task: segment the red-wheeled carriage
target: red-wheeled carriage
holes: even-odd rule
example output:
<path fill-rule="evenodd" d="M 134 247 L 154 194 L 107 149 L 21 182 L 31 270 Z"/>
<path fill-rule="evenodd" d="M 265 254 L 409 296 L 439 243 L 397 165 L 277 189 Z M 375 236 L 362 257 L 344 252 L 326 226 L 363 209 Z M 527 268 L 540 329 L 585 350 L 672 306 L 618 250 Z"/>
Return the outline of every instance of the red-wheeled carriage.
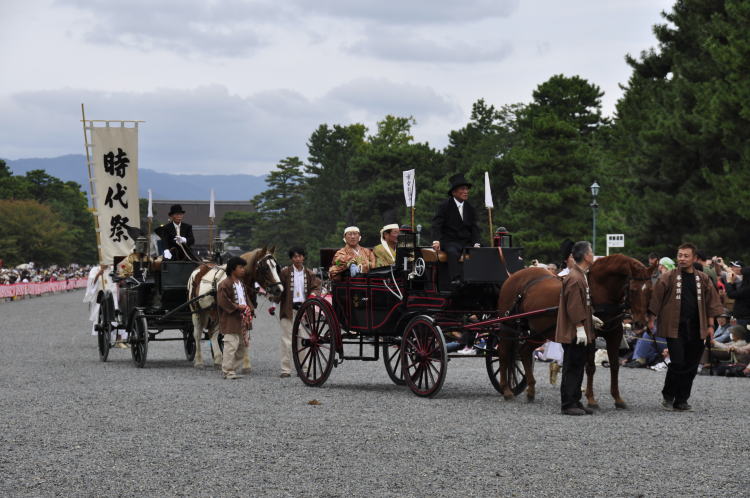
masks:
<path fill-rule="evenodd" d="M 454 288 L 450 285 L 444 253 L 425 247 L 417 247 L 415 234 L 403 230 L 399 237 L 395 265 L 352 277 L 346 271 L 339 281 L 329 282 L 327 297 L 312 297 L 302 304 L 294 321 L 292 342 L 293 358 L 298 376 L 308 385 L 321 386 L 326 382 L 333 368 L 346 360 L 378 361 L 382 355 L 387 373 L 396 385 L 406 384 L 417 396 L 432 397 L 439 392 L 445 380 L 449 360 L 455 358 L 484 357 L 489 377 L 495 389 L 501 392 L 499 377 L 500 365 L 498 352 L 500 332 L 514 335 L 516 345 L 523 340 L 526 328 L 520 325 L 526 317 L 552 311 L 540 310 L 520 315 L 501 316 L 497 310 L 498 297 L 501 286 L 511 273 L 523 267 L 520 247 L 465 248 L 462 258 L 463 285 Z M 464 335 L 464 343 L 484 340 L 484 346 L 475 354 L 468 356 L 450 353 L 459 335 Z M 517 361 L 515 368 L 510 369 L 509 382 L 516 395 L 525 388 L 525 374 Z M 321 263 L 326 269 L 332 255 L 331 250 L 321 250 Z"/>

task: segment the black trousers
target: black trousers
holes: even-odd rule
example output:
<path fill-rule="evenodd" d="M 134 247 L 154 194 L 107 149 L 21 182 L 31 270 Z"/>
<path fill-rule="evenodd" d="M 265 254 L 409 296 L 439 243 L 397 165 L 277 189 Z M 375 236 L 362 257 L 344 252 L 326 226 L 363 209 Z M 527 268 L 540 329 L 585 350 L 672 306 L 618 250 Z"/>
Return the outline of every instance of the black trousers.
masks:
<path fill-rule="evenodd" d="M 447 261 L 450 279 L 453 280 L 461 276 L 459 258 L 464 247 L 472 245 L 469 243 L 454 241 L 441 242 L 441 248 L 447 255 Z"/>
<path fill-rule="evenodd" d="M 700 339 L 698 328 L 689 329 L 685 324 L 680 324 L 677 338 L 667 338 L 667 344 L 670 360 L 662 393 L 665 399 L 672 400 L 676 403 L 687 402 L 690 396 L 694 379 L 697 373 L 697 369 L 705 346 L 704 341 Z"/>
<path fill-rule="evenodd" d="M 563 344 L 562 345 L 564 353 L 563 358 L 561 388 L 561 408 L 564 409 L 581 406 L 581 401 L 582 394 L 581 390 L 587 356 L 590 350 L 594 348 L 594 344 L 585 345 L 571 344 Z"/>

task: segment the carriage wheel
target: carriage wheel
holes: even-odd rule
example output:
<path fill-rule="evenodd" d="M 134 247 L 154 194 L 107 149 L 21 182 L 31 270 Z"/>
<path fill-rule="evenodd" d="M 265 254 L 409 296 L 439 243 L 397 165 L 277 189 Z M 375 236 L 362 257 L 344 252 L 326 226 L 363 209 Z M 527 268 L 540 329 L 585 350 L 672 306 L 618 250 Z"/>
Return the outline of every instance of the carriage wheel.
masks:
<path fill-rule="evenodd" d="M 401 359 L 401 343 L 394 343 L 384 342 L 382 348 L 383 358 L 387 374 L 392 381 L 397 385 L 405 385 L 405 380 L 403 374 Z"/>
<path fill-rule="evenodd" d="M 427 316 L 421 315 L 412 319 L 406 327 L 402 338 L 401 353 L 402 357 L 401 362 L 406 384 L 416 395 L 423 397 L 433 397 L 439 392 L 444 382 L 447 370 L 447 355 L 445 343 L 442 332 L 439 327 L 435 325 L 433 319 Z"/>
<path fill-rule="evenodd" d="M 196 344 L 195 339 L 192 328 L 182 329 L 183 337 L 183 342 L 185 354 L 187 361 L 193 361 L 196 353 Z"/>
<path fill-rule="evenodd" d="M 493 386 L 498 392 L 502 394 L 499 375 L 501 366 L 499 349 L 500 343 L 494 334 L 489 334 L 487 341 L 486 367 L 489 378 Z M 526 376 L 522 364 L 517 355 L 518 343 L 514 340 L 512 355 L 513 366 L 508 377 L 509 386 L 514 395 L 517 396 L 523 392 L 527 384 Z"/>
<path fill-rule="evenodd" d="M 133 319 L 133 325 L 129 334 L 131 346 L 131 352 L 134 363 L 139 368 L 143 368 L 146 362 L 148 347 L 148 340 L 149 336 L 148 331 L 148 325 L 146 317 L 141 312 L 137 312 Z"/>
<path fill-rule="evenodd" d="M 107 361 L 110 348 L 111 334 L 112 329 L 111 320 L 106 310 L 107 306 L 107 302 L 101 302 L 99 309 L 97 327 L 97 338 L 100 361 L 105 362 Z"/>
<path fill-rule="evenodd" d="M 333 367 L 334 351 L 334 335 L 335 321 L 331 311 L 321 303 L 315 300 L 309 300 L 302 305 L 295 318 L 292 334 L 292 356 L 297 374 L 304 383 L 311 386 L 321 386 L 328 378 Z"/>

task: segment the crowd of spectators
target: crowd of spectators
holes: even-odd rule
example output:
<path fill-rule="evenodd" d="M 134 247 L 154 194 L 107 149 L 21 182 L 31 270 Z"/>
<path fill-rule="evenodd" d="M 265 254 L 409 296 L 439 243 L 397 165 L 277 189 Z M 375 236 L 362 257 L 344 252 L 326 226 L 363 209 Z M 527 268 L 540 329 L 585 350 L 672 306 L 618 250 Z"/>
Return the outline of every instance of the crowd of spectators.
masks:
<path fill-rule="evenodd" d="M 31 283 L 40 282 L 61 281 L 79 278 L 86 278 L 91 266 L 85 265 L 72 264 L 68 266 L 63 266 L 53 265 L 49 267 L 38 267 L 33 263 L 23 264 L 13 268 L 3 268 L 0 259 L 0 285 L 4 285 L 20 283 Z"/>

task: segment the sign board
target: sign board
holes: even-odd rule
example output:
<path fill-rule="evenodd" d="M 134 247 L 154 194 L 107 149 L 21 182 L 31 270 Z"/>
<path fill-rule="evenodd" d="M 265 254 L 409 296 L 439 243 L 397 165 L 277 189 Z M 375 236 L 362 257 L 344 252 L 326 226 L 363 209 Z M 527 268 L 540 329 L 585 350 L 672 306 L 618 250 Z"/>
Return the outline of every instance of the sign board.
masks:
<path fill-rule="evenodd" d="M 607 243 L 606 254 L 609 255 L 609 248 L 623 248 L 625 245 L 624 238 L 624 234 L 607 234 L 607 239 L 606 237 Z"/>

